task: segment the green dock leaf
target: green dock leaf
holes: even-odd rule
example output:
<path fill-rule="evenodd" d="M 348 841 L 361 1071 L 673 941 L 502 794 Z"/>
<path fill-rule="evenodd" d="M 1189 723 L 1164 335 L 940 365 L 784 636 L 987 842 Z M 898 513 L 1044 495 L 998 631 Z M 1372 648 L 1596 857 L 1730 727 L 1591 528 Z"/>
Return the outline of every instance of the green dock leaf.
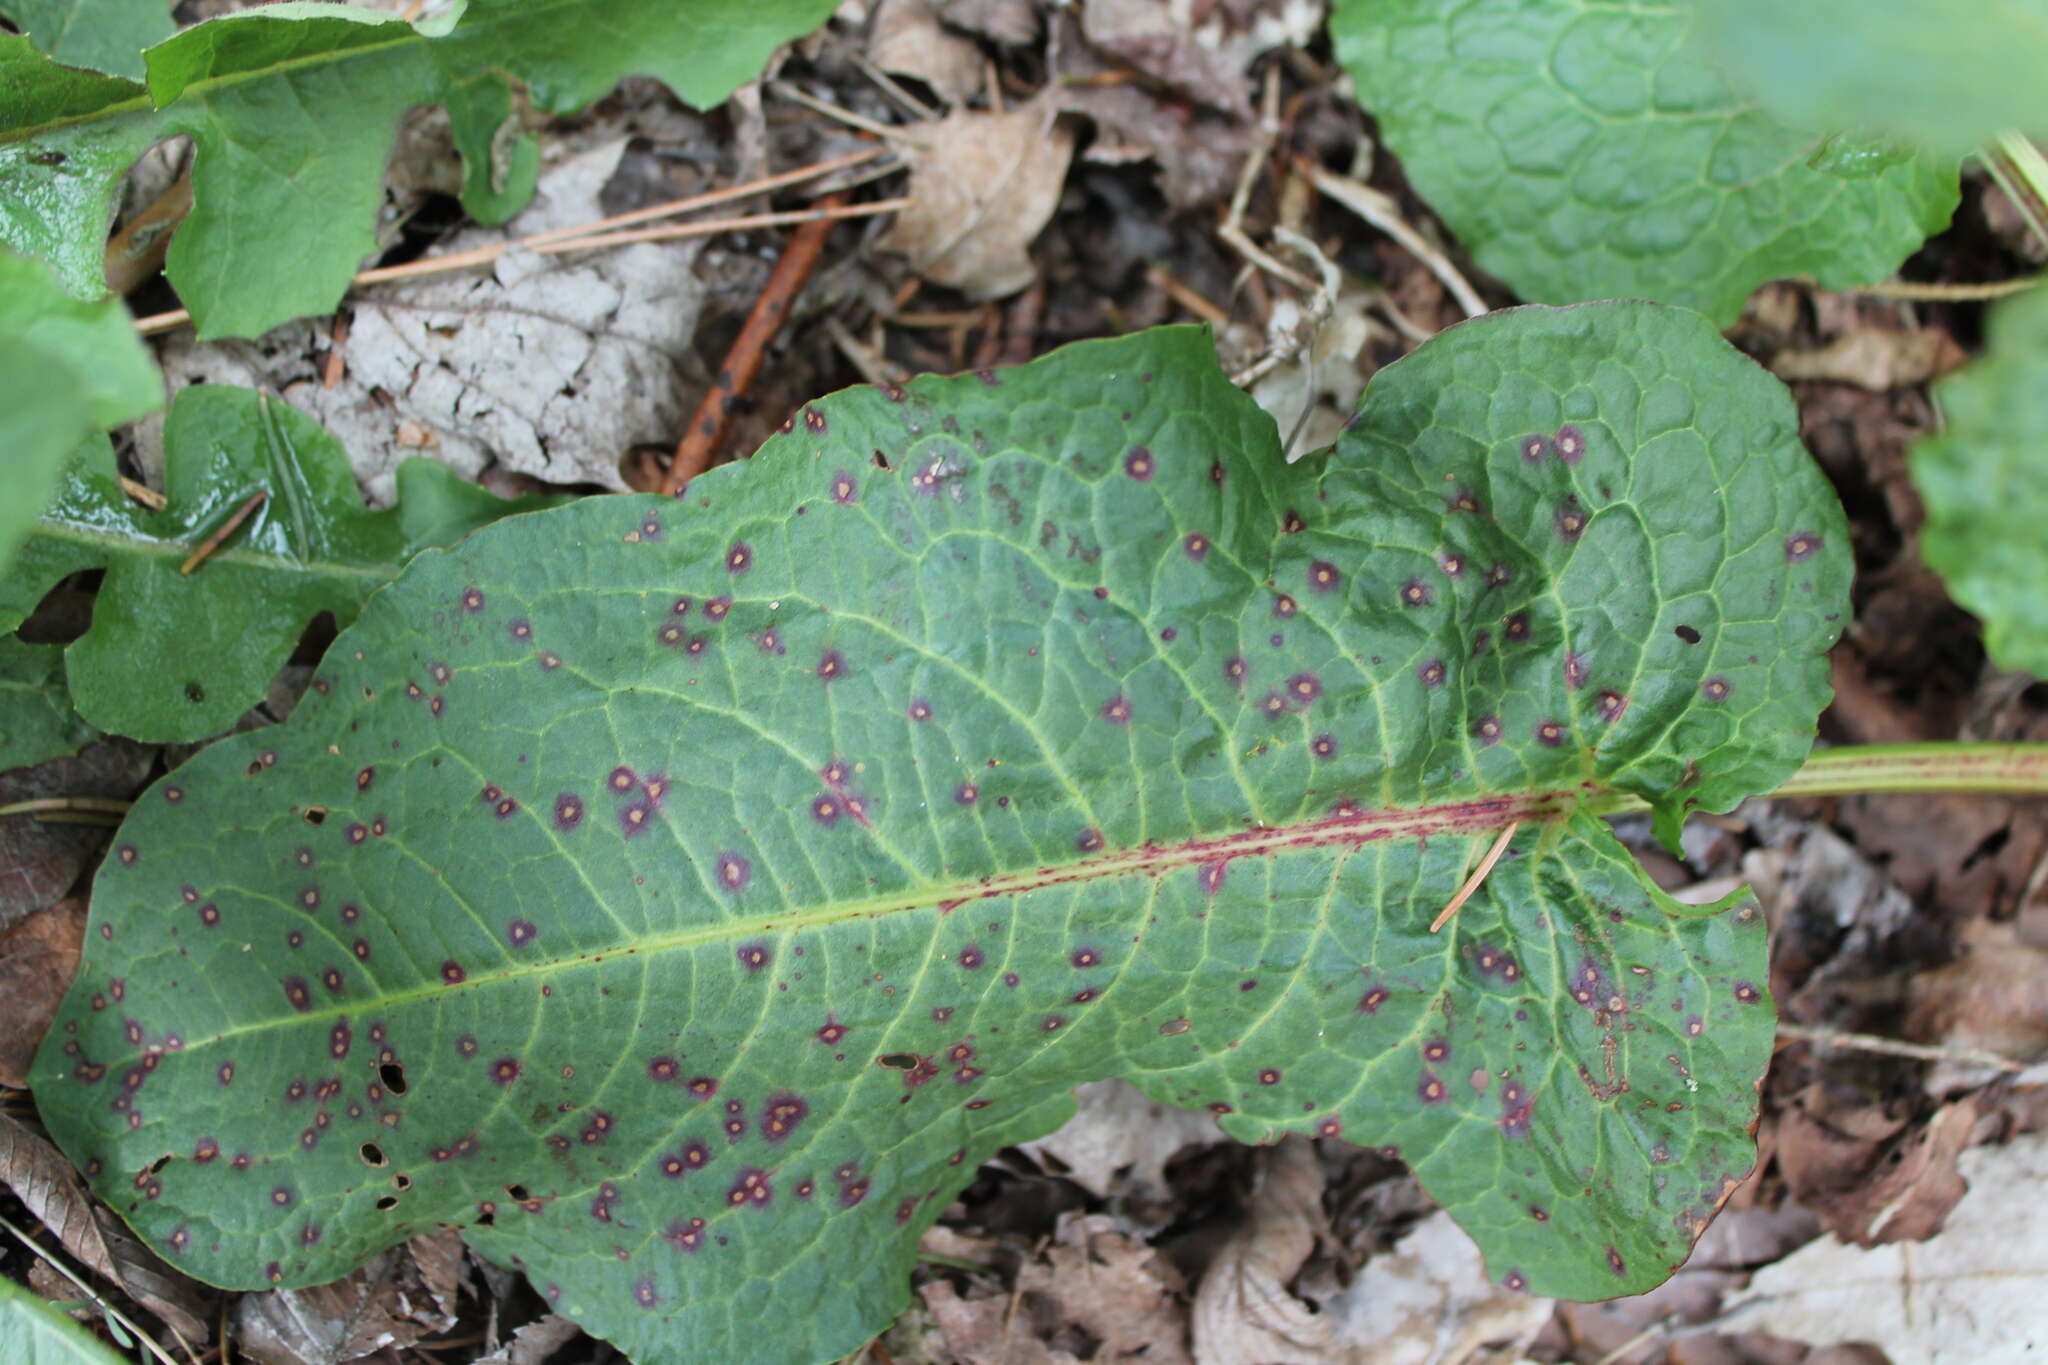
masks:
<path fill-rule="evenodd" d="M 1273 422 L 1221 375 L 1204 332 L 1176 328 L 1072 346 L 1022 368 L 848 391 L 812 404 L 751 460 L 699 478 L 682 501 L 611 496 L 501 523 L 414 563 L 338 640 L 288 725 L 220 742 L 142 796 L 98 879 L 85 965 L 36 1066 L 37 1100 L 56 1137 L 149 1241 L 201 1279 L 242 1286 L 322 1282 L 414 1232 L 446 1223 L 639 1362 L 832 1358 L 855 1348 L 904 1304 L 916 1239 L 990 1153 L 1057 1125 L 1078 1082 L 1116 1074 L 1250 1142 L 1298 1132 L 1397 1151 L 1481 1243 L 1500 1283 L 1585 1299 L 1640 1291 L 1666 1278 L 1755 1156 L 1749 1132 L 1773 1034 L 1761 911 L 1743 896 L 1703 912 L 1664 897 L 1581 798 L 1619 788 L 1677 808 L 1721 809 L 1789 774 L 1811 740 L 1850 573 L 1840 508 L 1798 441 L 1788 394 L 1689 311 L 1618 304 L 1506 312 L 1451 329 L 1376 376 L 1336 452 L 1285 464 Z M 1510 821 L 1510 853 L 1440 936 L 1426 926 Z"/>
<path fill-rule="evenodd" d="M 1414 186 L 1482 266 L 1531 301 L 1562 303 L 1591 298 L 1639 297 L 1694 307 L 1727 326 L 1757 284 L 1805 273 L 1836 289 L 1884 278 L 1929 235 L 1945 226 L 1958 200 L 1955 162 L 1909 155 L 1846 158 L 1828 155 L 1823 134 L 1779 125 L 1705 62 L 1690 43 L 1690 11 L 1646 0 L 1338 0 L 1330 21 L 1340 57 Z"/>
<path fill-rule="evenodd" d="M 141 51 L 169 37 L 175 30 L 168 0 L 0 0 L 0 13 L 16 20 L 38 49 L 60 64 L 136 79 L 145 74 Z"/>

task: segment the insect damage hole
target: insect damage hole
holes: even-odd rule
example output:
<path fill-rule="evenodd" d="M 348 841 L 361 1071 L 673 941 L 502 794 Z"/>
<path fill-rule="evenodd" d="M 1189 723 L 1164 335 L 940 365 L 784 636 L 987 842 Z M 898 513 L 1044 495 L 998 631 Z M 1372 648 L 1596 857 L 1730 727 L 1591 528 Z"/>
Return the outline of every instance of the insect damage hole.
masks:
<path fill-rule="evenodd" d="M 890 1069 L 905 1071 L 913 1070 L 918 1064 L 918 1059 L 915 1055 L 907 1053 L 883 1054 L 876 1059 L 878 1065 Z"/>
<path fill-rule="evenodd" d="M 391 1211 L 398 1207 L 399 1199 L 392 1195 L 386 1195 L 378 1198 L 375 1203 L 375 1208 L 379 1211 Z"/>
<path fill-rule="evenodd" d="M 307 824 L 317 827 L 323 824 L 328 814 L 328 807 L 316 806 L 308 806 L 303 813 L 303 818 Z"/>
<path fill-rule="evenodd" d="M 1689 645 L 1699 644 L 1703 637 L 1698 630 L 1687 624 L 1680 624 L 1674 628 L 1674 633 L 1680 640 Z"/>
<path fill-rule="evenodd" d="M 385 1086 L 393 1095 L 402 1096 L 407 1093 L 408 1084 L 403 1065 L 397 1062 L 385 1062 L 379 1066 L 379 1075 Z"/>
<path fill-rule="evenodd" d="M 388 1159 L 382 1149 L 375 1142 L 364 1142 L 359 1149 L 359 1155 L 366 1165 L 376 1168 L 381 1168 L 388 1165 Z"/>

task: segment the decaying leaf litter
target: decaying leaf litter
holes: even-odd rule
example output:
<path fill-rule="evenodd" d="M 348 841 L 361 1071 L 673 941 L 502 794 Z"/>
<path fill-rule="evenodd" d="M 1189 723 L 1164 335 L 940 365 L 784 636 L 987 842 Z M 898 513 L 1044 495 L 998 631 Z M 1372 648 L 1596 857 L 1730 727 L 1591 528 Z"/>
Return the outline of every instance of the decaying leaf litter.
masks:
<path fill-rule="evenodd" d="M 1709 898 L 1738 875 L 1760 888 L 1776 942 L 1771 984 L 1789 1023 L 1765 1091 L 1764 1158 L 1684 1274 L 1638 1303 L 1494 1306 L 1483 1274 L 1396 1164 L 1332 1141 L 1241 1149 L 1199 1118 L 1147 1151 L 1117 1147 L 1131 1105 L 1109 1090 L 1059 1136 L 997 1157 L 928 1236 L 917 1304 L 871 1353 L 876 1360 L 1129 1359 L 1134 1318 L 1157 1343 L 1137 1358 L 1218 1360 L 1576 1359 L 1717 1361 L 1843 1359 L 1754 1335 L 1770 1328 L 1828 1349 L 1807 1307 L 1856 1261 L 1830 1241 L 1911 1247 L 1932 1236 L 1961 1296 L 1985 1273 L 2029 1272 L 2021 1239 L 1950 1237 L 1980 1223 L 1967 1191 L 2020 1193 L 2039 1180 L 2025 1146 L 2040 1123 L 2039 1078 L 2023 1068 L 2048 1042 L 2027 968 L 2048 941 L 2038 873 L 2048 841 L 2036 811 L 2006 801 L 1852 798 L 1816 810 L 1790 803 L 1690 827 L 1683 862 L 1640 842 L 1659 879 Z M 1461 260 L 1387 160 L 1354 162 L 1363 129 L 1307 13 L 1289 12 L 1308 48 L 1266 47 L 1291 35 L 1220 6 L 1217 43 L 1189 46 L 1164 5 L 1088 6 L 1088 23 L 1014 4 L 890 4 L 795 46 L 756 97 L 713 117 L 681 113 L 656 89 L 633 86 L 553 135 L 541 179 L 571 215 L 606 213 L 844 151 L 855 135 L 819 102 L 887 126 L 1029 114 L 1059 135 L 1030 144 L 1017 164 L 944 163 L 953 139 L 901 145 L 902 160 L 969 206 L 932 230 L 841 228 L 737 425 L 727 453 L 749 451 L 804 400 L 861 379 L 886 382 L 1028 359 L 1060 342 L 1188 316 L 1216 323 L 1226 362 L 1278 407 L 1289 388 L 1345 415 L 1363 377 L 1462 315 L 1439 275 L 1290 172 L 1290 155 L 1351 165 Z M 398 452 L 435 455 L 497 487 L 636 483 L 720 366 L 725 340 L 754 300 L 780 238 L 759 234 L 570 260 L 564 273 L 521 261 L 446 285 L 385 285 L 344 310 L 370 328 L 294 323 L 257 341 L 161 351 L 178 382 L 231 379 L 268 388 L 337 429 L 373 499 Z M 1832 737 L 2039 736 L 2039 696 L 1982 665 L 1971 624 L 1914 565 L 1919 511 L 1902 476 L 1904 443 L 1933 422 L 1920 384 L 1977 342 L 1972 311 L 1860 301 L 1777 285 L 1752 300 L 1734 335 L 1796 384 L 1805 436 L 1848 502 L 1859 553 L 1858 621 L 1837 653 Z M 532 1293 L 491 1266 L 395 1258 L 327 1292 L 241 1295 L 228 1318 L 235 1351 L 260 1358 L 587 1359 L 604 1348 L 563 1339 Z M 1962 219 L 1919 263 L 1928 278 L 1984 279 L 2024 254 L 1999 235 L 1995 191 L 1976 183 Z M 480 442 L 472 406 L 523 372 L 498 363 L 508 348 L 592 385 Z M 32 903 L 11 920 L 60 913 L 81 865 L 48 847 L 10 857 L 5 870 Z M 204 1352 L 206 1335 L 143 1283 L 97 1280 Z M 429 198 L 400 231 L 437 251 L 455 245 L 453 215 Z M 13 773 L 24 798 L 91 795 L 72 769 Z M 0 1175 L 25 1201 L 46 1175 L 19 1154 Z M 16 1249 L 6 1267 L 54 1294 L 60 1281 Z M 1055 71 L 1103 101 L 1044 102 Z M 38 1194 L 27 1211 L 89 1270 Z M 62 929 L 33 936 L 37 962 L 64 951 Z M 1385 1304 L 1421 1302 L 1432 1340 Z M 1237 167 L 1255 155 L 1257 172 L 1236 208 Z M 517 235 L 587 220 L 519 219 Z M 1763 1269 L 1783 1260 L 1803 1299 Z M 1246 274 L 1233 235 L 1265 258 Z M 1990 1359 L 1999 1340 L 1947 1345 Z M 126 454 L 150 473 L 146 432 Z M 891 92 L 862 63 L 910 83 Z M 1315 417 L 1297 395 L 1286 426 Z"/>

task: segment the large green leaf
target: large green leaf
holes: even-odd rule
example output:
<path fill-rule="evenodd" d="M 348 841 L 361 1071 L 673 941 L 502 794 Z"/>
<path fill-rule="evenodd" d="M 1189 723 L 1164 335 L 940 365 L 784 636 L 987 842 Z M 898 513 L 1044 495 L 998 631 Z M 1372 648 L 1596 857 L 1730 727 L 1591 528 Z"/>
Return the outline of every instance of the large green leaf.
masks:
<path fill-rule="evenodd" d="M 1762 106 L 1801 126 L 1883 130 L 1958 154 L 2008 127 L 2048 134 L 2048 3 L 2043 0 L 1974 0 L 1968 5 L 1929 4 L 1926 0 L 1805 0 L 1792 5 L 1765 0 L 1692 0 L 1713 56 L 1741 79 Z"/>
<path fill-rule="evenodd" d="M 98 733 L 73 710 L 64 681 L 62 649 L 57 645 L 25 643 L 17 636 L 0 636 L 0 773 L 75 752 Z"/>
<path fill-rule="evenodd" d="M 1484 267 L 1535 302 L 1637 296 L 1696 307 L 1724 325 L 1733 321 L 1751 290 L 1772 278 L 1806 273 L 1837 289 L 1885 277 L 1952 213 L 1959 193 L 1954 163 L 1901 155 L 1831 156 L 1818 137 L 1776 124 L 1703 63 L 1688 42 L 1689 12 L 1647 0 L 1337 0 L 1331 22 L 1340 57 L 1413 184 Z"/>
<path fill-rule="evenodd" d="M 85 303 L 65 295 L 43 266 L 0 248 L 0 569 L 4 569 L 29 527 L 55 491 L 65 461 L 90 436 L 146 414 L 162 404 L 162 385 L 120 302 Z"/>
<path fill-rule="evenodd" d="M 68 70 L 33 52 L 26 39 L 0 39 L 0 240 L 54 263 L 74 293 L 103 293 L 102 252 L 111 197 L 133 160 L 152 142 L 183 132 L 194 139 L 193 210 L 173 240 L 166 267 L 202 338 L 255 334 L 291 317 L 331 310 L 376 242 L 374 229 L 384 167 L 402 114 L 422 102 L 446 105 L 466 168 L 465 207 L 481 220 L 501 221 L 526 202 L 538 159 L 532 139 L 500 137 L 516 131 L 506 74 L 523 81 L 536 106 L 567 111 L 592 101 L 626 73 L 654 74 L 699 108 L 715 104 L 755 73 L 773 46 L 823 21 L 833 0 L 471 0 L 451 32 L 431 38 L 386 13 L 342 5 L 282 3 L 200 24 L 147 51 L 147 86 Z"/>
<path fill-rule="evenodd" d="M 1946 420 L 1940 433 L 1921 439 L 1909 453 L 1910 467 L 1928 514 L 1919 539 L 1924 559 L 1942 577 L 1955 600 L 1981 618 L 1987 651 L 1998 665 L 2048 679 L 2048 547 L 2042 539 L 2048 504 L 2042 485 L 2048 474 L 2048 399 L 2040 380 L 2048 364 L 2048 293 L 2036 292 L 2000 305 L 1990 316 L 1986 356 L 1941 381 L 1934 390 Z"/>
<path fill-rule="evenodd" d="M 0 1275 L 0 1357 L 13 1365 L 119 1365 L 121 1358 L 66 1315 L 22 1285 Z"/>
<path fill-rule="evenodd" d="M 144 795 L 97 881 L 87 960 L 34 1073 L 40 1111 L 107 1198 L 188 1272 L 227 1285 L 324 1281 L 415 1231 L 446 1223 L 640 1361 L 828 1359 L 855 1347 L 904 1303 L 916 1238 L 994 1150 L 1057 1125 L 1076 1082 L 1117 1074 L 1251 1142 L 1299 1131 L 1396 1149 L 1484 1246 L 1493 1276 L 1537 1292 L 1599 1298 L 1663 1280 L 1754 1156 L 1749 1131 L 1772 1035 L 1761 912 L 1699 913 L 1665 898 L 1578 797 L 1612 787 L 1718 810 L 1790 773 L 1811 740 L 1850 573 L 1840 508 L 1800 445 L 1786 392 L 1687 311 L 1619 304 L 1503 313 L 1452 329 L 1378 375 L 1335 455 L 1284 464 L 1272 421 L 1221 376 L 1205 333 L 1179 328 L 1068 348 L 1026 367 L 821 399 L 752 460 L 693 482 L 685 502 L 609 496 L 506 522 L 416 561 L 339 640 L 287 726 L 222 741 Z M 1509 856 L 1441 936 L 1425 928 L 1494 836 L 1522 819 Z"/>
<path fill-rule="evenodd" d="M 175 32 L 167 0 L 0 0 L 0 13 L 16 20 L 38 48 L 62 64 L 138 79 L 145 73 L 141 52 Z"/>
<path fill-rule="evenodd" d="M 340 445 L 310 417 L 252 390 L 199 385 L 180 391 L 165 424 L 167 509 L 149 512 L 124 495 L 104 441 L 74 462 L 51 508 L 31 526 L 18 560 L 0 584 L 0 631 L 14 631 L 55 583 L 82 569 L 106 568 L 89 630 L 65 650 L 69 693 L 81 718 L 100 729 L 158 742 L 203 740 L 222 732 L 263 695 L 313 617 L 324 611 L 346 626 L 366 599 L 423 547 L 446 544 L 502 515 L 560 501 L 536 496 L 503 502 L 429 460 L 408 460 L 399 470 L 400 506 L 384 513 L 364 509 Z M 189 575 L 179 572 L 186 559 L 245 499 L 262 489 L 269 497 L 220 549 Z"/>

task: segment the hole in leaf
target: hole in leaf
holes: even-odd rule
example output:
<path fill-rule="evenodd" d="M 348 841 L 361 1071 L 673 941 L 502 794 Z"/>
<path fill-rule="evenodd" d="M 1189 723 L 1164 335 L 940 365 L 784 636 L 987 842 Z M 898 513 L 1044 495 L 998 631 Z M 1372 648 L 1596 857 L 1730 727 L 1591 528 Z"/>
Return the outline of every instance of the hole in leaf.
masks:
<path fill-rule="evenodd" d="M 495 1222 L 494 1211 L 485 1208 L 474 1221 L 477 1225 L 486 1227 L 493 1226 Z"/>
<path fill-rule="evenodd" d="M 883 1055 L 877 1058 L 877 1063 L 886 1068 L 905 1071 L 914 1069 L 918 1063 L 916 1055 L 905 1053 Z"/>
<path fill-rule="evenodd" d="M 382 1167 L 388 1164 L 388 1160 L 381 1148 L 375 1142 L 364 1142 L 359 1149 L 361 1158 L 366 1164 L 375 1167 Z"/>
<path fill-rule="evenodd" d="M 1674 634 L 1684 642 L 1690 645 L 1699 643 L 1702 637 L 1699 631 L 1689 625 L 1681 624 L 1674 629 Z"/>
<path fill-rule="evenodd" d="M 183 688 L 186 699 L 193 704 L 197 705 L 203 703 L 205 699 L 205 690 L 198 681 L 188 681 Z"/>
<path fill-rule="evenodd" d="M 380 1065 L 379 1070 L 380 1078 L 388 1090 L 394 1095 L 402 1096 L 407 1093 L 408 1085 L 402 1063 L 388 1062 Z"/>
<path fill-rule="evenodd" d="M 392 1184 L 401 1193 L 409 1191 L 412 1185 L 409 1175 L 403 1172 L 399 1172 L 393 1175 Z"/>
<path fill-rule="evenodd" d="M 884 471 L 889 471 L 892 467 L 883 451 L 875 448 L 872 452 L 873 464 Z"/>
<path fill-rule="evenodd" d="M 505 1191 L 509 1197 L 516 1201 L 524 1202 L 531 1197 L 528 1189 L 522 1184 L 514 1184 L 504 1187 Z"/>
<path fill-rule="evenodd" d="M 303 812 L 303 819 L 310 825 L 317 827 L 323 824 L 328 812 L 328 808 L 321 806 L 310 806 Z"/>
<path fill-rule="evenodd" d="M 386 1195 L 379 1198 L 374 1205 L 378 1211 L 389 1211 L 395 1209 L 398 1205 L 399 1201 L 396 1196 Z"/>

